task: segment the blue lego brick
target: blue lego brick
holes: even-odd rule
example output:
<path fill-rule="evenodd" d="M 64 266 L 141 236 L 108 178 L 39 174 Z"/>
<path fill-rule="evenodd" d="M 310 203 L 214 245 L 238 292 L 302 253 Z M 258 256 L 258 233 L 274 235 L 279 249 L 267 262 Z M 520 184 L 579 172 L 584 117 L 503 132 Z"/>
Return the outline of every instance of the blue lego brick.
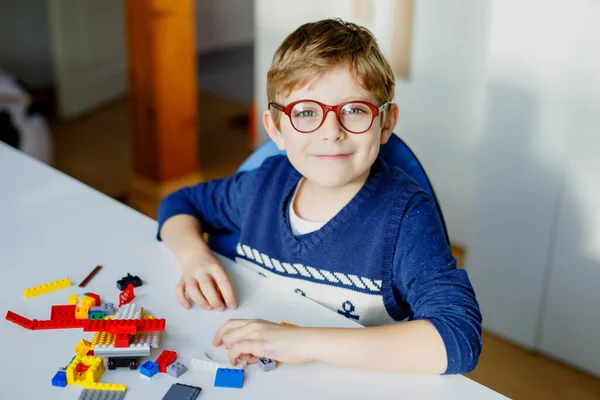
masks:
<path fill-rule="evenodd" d="M 61 387 L 65 387 L 67 386 L 67 382 L 66 373 L 65 371 L 59 370 L 52 379 L 52 386 Z"/>
<path fill-rule="evenodd" d="M 217 387 L 238 388 L 242 388 L 244 377 L 244 370 L 233 369 L 227 368 L 218 368 L 215 378 L 214 386 Z"/>
<path fill-rule="evenodd" d="M 195 400 L 198 396 L 202 389 L 198 387 L 176 383 L 178 384 L 173 384 L 169 390 L 164 396 L 161 400 Z"/>
<path fill-rule="evenodd" d="M 159 365 L 154 362 L 150 360 L 149 360 L 140 366 L 140 373 L 148 377 L 151 377 L 159 373 Z"/>

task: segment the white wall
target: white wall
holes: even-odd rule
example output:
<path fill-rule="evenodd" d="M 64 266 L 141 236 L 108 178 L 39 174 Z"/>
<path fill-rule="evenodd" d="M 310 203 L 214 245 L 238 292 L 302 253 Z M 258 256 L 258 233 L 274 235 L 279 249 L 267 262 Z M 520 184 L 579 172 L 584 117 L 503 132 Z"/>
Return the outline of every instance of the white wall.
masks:
<path fill-rule="evenodd" d="M 196 0 L 195 6 L 196 24 L 196 45 L 199 53 L 203 53 L 243 45 L 252 44 L 254 37 L 254 0 Z"/>
<path fill-rule="evenodd" d="M 53 72 L 47 0 L 14 1 L 2 0 L 0 4 L 0 68 L 23 80 L 30 85 L 44 85 L 53 82 Z"/>
<path fill-rule="evenodd" d="M 411 76 L 409 81 L 397 81 L 396 100 L 400 108 L 400 120 L 395 132 L 411 146 L 423 163 L 436 191 L 444 213 L 452 242 L 463 245 L 467 244 L 468 221 L 473 203 L 474 159 L 479 134 L 489 15 L 489 1 L 461 0 L 460 7 L 454 2 L 438 2 L 416 1 L 413 30 Z M 353 0 L 332 0 L 328 1 L 306 0 L 291 13 L 289 3 L 275 0 L 257 0 L 255 4 L 256 29 L 255 86 L 257 105 L 257 131 L 263 141 L 267 138 L 261 123 L 261 115 L 267 104 L 266 93 L 266 75 L 274 52 L 286 36 L 303 23 L 331 17 L 337 17 L 361 23 L 353 18 Z M 385 52 L 389 53 L 392 0 L 376 0 L 374 10 L 373 23 L 367 26 L 373 31 Z"/>

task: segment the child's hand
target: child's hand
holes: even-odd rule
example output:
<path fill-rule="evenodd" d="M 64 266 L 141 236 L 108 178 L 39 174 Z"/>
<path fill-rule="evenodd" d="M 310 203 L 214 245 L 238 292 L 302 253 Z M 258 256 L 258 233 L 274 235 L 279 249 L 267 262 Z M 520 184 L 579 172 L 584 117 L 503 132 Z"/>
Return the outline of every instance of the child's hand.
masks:
<path fill-rule="evenodd" d="M 180 304 L 186 308 L 191 308 L 191 303 L 188 298 L 205 310 L 210 310 L 215 309 L 219 311 L 224 311 L 225 305 L 230 309 L 235 309 L 237 306 L 232 286 L 222 266 L 217 260 L 210 257 L 191 256 L 182 265 L 182 273 L 181 278 L 176 287 L 176 296 Z"/>
<path fill-rule="evenodd" d="M 231 365 L 235 366 L 238 359 L 247 360 L 251 363 L 255 363 L 258 358 L 265 357 L 287 363 L 300 363 L 309 361 L 305 347 L 310 341 L 306 339 L 308 328 L 303 328 L 286 326 L 262 320 L 233 319 L 226 322 L 217 332 L 213 342 L 214 346 L 226 345 L 229 351 L 228 357 Z"/>

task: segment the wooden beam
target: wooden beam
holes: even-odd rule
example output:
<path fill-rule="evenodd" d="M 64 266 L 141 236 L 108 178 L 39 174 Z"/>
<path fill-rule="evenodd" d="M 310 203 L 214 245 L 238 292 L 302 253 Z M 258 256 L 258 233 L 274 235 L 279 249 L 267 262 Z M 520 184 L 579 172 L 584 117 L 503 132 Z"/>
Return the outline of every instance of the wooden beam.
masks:
<path fill-rule="evenodd" d="M 196 57 L 194 7 L 194 0 L 125 0 L 126 28 L 129 78 L 133 129 L 133 196 L 140 193 L 155 200 L 163 196 L 168 189 L 179 185 L 172 183 L 198 180 L 197 112 Z"/>

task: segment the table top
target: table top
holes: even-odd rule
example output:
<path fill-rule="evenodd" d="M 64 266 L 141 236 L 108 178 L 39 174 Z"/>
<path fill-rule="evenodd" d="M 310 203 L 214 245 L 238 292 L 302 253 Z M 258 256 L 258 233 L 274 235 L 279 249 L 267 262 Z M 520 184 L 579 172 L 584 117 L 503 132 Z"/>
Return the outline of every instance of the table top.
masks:
<path fill-rule="evenodd" d="M 126 399 L 161 398 L 175 382 L 201 387 L 200 399 L 274 398 L 278 399 L 339 398 L 499 399 L 503 396 L 461 375 L 447 376 L 421 376 L 379 373 L 316 363 L 297 365 L 280 364 L 274 371 L 263 372 L 255 364 L 246 367 L 243 389 L 214 388 L 215 372 L 191 369 L 190 359 L 204 353 L 224 355 L 221 350 L 212 348 L 212 340 L 217 329 L 229 318 L 261 318 L 277 322 L 284 321 L 304 326 L 357 327 L 356 323 L 297 294 L 279 289 L 255 273 L 221 257 L 238 295 L 239 308 L 233 311 L 209 312 L 196 308 L 185 310 L 175 300 L 174 289 L 179 277 L 178 264 L 168 249 L 155 238 L 157 225 L 155 221 L 24 154 L 0 143 L 0 266 L 5 278 L 0 281 L 0 303 L 4 312 L 10 310 L 30 319 L 49 319 L 52 305 L 66 304 L 70 294 L 90 291 L 117 305 L 119 291 L 115 282 L 129 273 L 141 277 L 144 285 L 135 289 L 135 303 L 145 308 L 144 312 L 166 320 L 166 330 L 161 335 L 160 347 L 140 359 L 140 364 L 148 359 L 155 360 L 163 349 L 176 350 L 179 360 L 190 370 L 178 379 L 162 373 L 150 380 L 141 378 L 139 371 L 122 368 L 104 372 L 99 382 L 127 384 Z M 74 349 L 80 339 L 92 340 L 93 333 L 78 329 L 30 331 L 7 321 L 0 322 L 0 336 L 3 340 L 3 361 L 0 365 L 0 383 L 7 398 L 78 399 L 82 389 L 73 385 L 62 388 L 51 386 L 51 378 L 74 357 Z M 66 277 L 72 281 L 72 287 L 27 299 L 23 295 L 24 289 Z M 77 286 L 97 265 L 104 266 L 83 290 Z"/>

